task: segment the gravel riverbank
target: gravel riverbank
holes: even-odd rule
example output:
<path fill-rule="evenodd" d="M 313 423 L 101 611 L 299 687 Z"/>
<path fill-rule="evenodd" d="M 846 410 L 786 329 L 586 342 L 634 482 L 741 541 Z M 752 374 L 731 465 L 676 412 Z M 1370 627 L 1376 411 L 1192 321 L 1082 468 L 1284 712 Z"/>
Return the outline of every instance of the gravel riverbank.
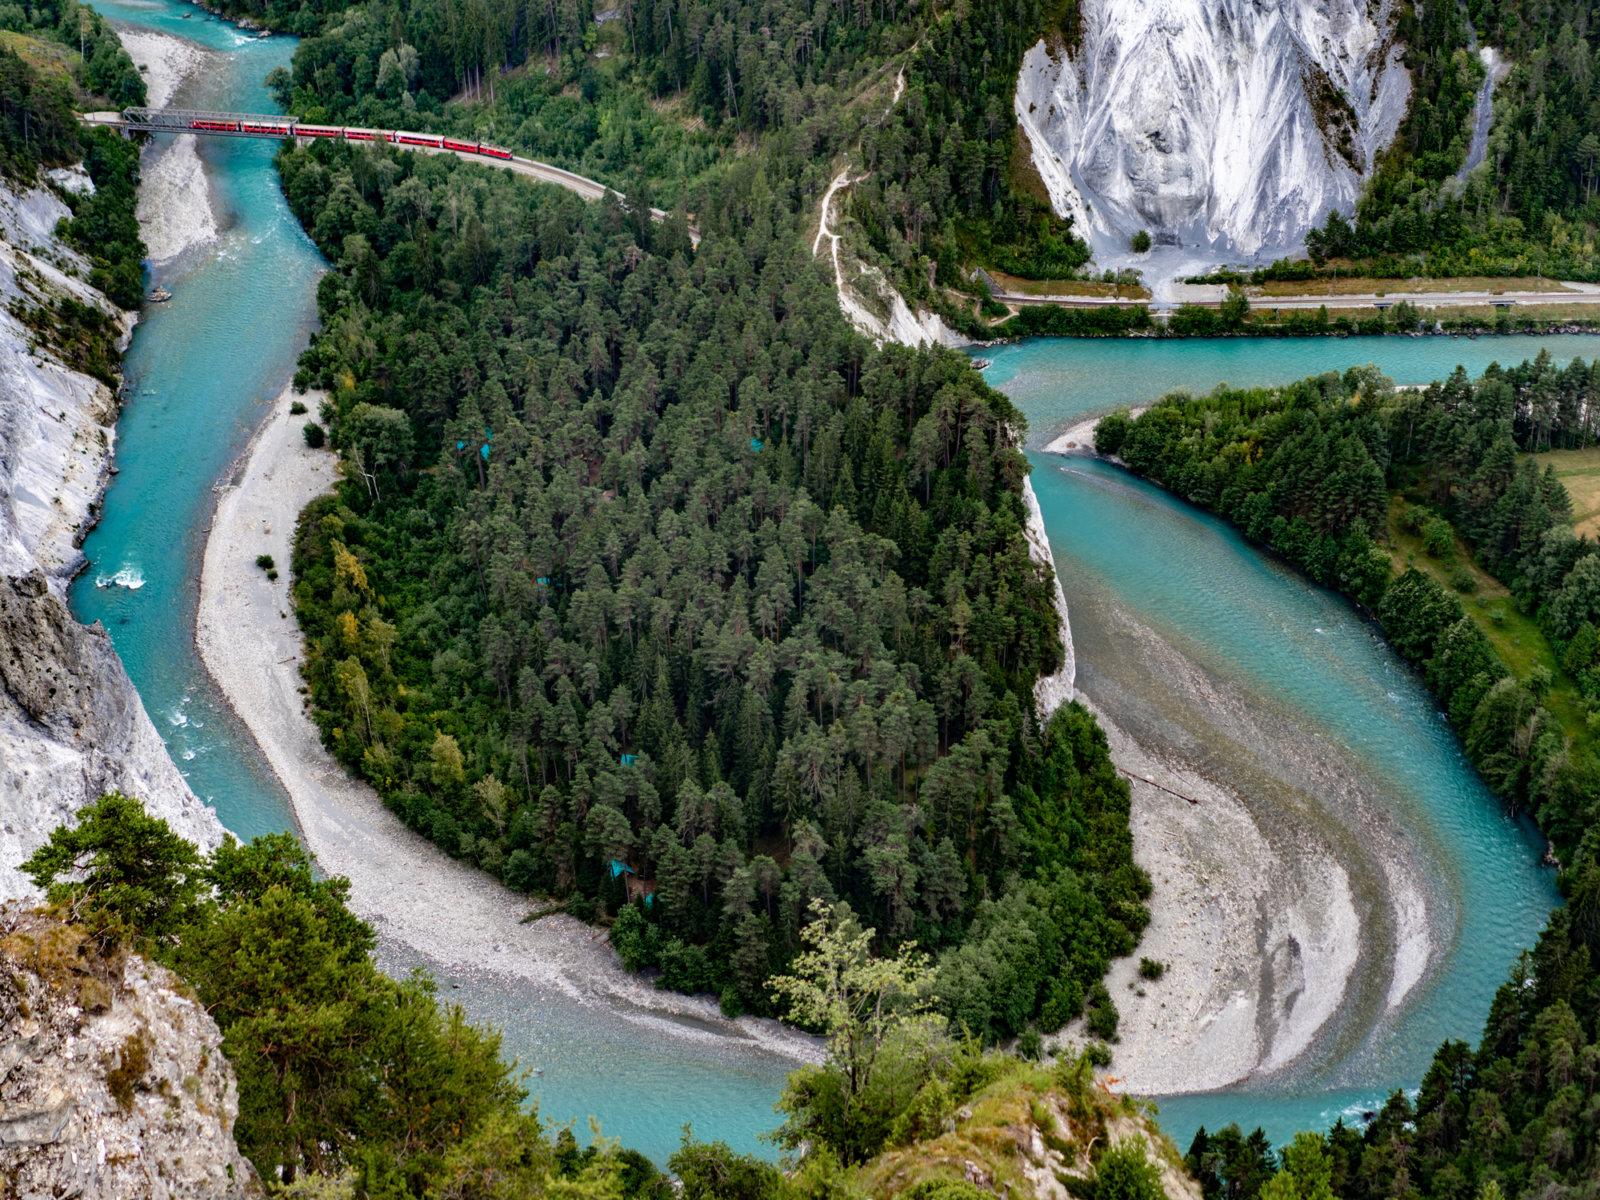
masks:
<path fill-rule="evenodd" d="M 194 135 L 185 135 L 151 142 L 144 152 L 136 214 L 151 264 L 159 269 L 191 248 L 211 242 L 218 235 L 218 222 Z M 118 37 L 145 77 L 149 107 L 167 107 L 187 80 L 206 69 L 210 52 L 180 38 L 118 26 Z"/>
<path fill-rule="evenodd" d="M 464 972 L 490 972 L 602 1004 L 652 1030 L 694 1040 L 739 1040 L 801 1063 L 819 1057 L 819 1043 L 766 1020 L 724 1018 L 712 1000 L 662 992 L 624 970 L 602 932 L 564 915 L 521 923 L 537 902 L 505 888 L 474 868 L 451 858 L 401 824 L 368 786 L 351 778 L 324 748 L 304 707 L 299 670 L 303 642 L 288 602 L 291 541 L 299 513 L 314 498 L 330 490 L 337 476 L 335 454 L 307 449 L 299 430 L 306 418 L 291 416 L 292 393 L 285 389 L 222 490 L 204 556 L 196 640 L 203 661 L 289 794 L 306 843 L 326 871 L 350 878 L 352 908 L 376 927 L 381 939 L 402 944 L 434 961 Z M 270 553 L 283 571 L 282 579 L 269 581 L 254 559 Z"/>

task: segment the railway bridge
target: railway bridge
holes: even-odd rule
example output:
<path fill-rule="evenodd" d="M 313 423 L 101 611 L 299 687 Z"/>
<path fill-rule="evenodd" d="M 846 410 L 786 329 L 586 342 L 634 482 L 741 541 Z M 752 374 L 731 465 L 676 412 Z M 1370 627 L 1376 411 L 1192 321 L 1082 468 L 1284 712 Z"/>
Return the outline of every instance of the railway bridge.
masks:
<path fill-rule="evenodd" d="M 385 142 L 409 151 L 456 155 L 464 160 L 488 163 L 546 183 L 558 185 L 590 201 L 601 199 L 609 189 L 602 183 L 546 163 L 516 156 L 511 151 L 479 141 L 433 133 L 365 128 L 306 122 L 284 114 L 253 114 L 160 108 L 129 107 L 117 112 L 96 112 L 79 115 L 85 125 L 118 129 L 126 133 L 181 133 L 218 137 L 345 141 L 359 143 Z M 654 207 L 649 211 L 655 221 L 665 220 L 667 213 Z M 699 231 L 690 226 L 691 243 L 699 245 Z M 626 196 L 615 193 L 625 205 Z"/>

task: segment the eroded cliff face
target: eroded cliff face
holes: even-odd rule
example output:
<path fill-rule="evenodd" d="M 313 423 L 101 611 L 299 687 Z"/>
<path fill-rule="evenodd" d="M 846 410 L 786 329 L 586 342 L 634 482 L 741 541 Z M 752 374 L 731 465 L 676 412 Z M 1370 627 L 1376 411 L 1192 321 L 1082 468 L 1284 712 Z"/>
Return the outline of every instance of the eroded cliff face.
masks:
<path fill-rule="evenodd" d="M 144 801 L 149 811 L 168 820 L 176 832 L 209 850 L 224 832 L 214 813 L 193 795 L 170 759 L 104 630 L 76 623 L 65 603 L 67 585 L 84 562 L 79 544 L 105 486 L 115 431 L 117 399 L 105 383 L 65 367 L 49 344 L 49 310 L 64 297 L 96 306 L 126 324 L 129 319 L 81 280 L 88 265 L 52 237 L 56 221 L 71 214 L 64 203 L 47 191 L 13 189 L 0 182 L 0 515 L 0 899 L 31 894 L 31 886 L 16 868 L 53 830 L 102 793 L 117 788 Z"/>
<path fill-rule="evenodd" d="M 237 1151 L 232 1134 L 239 1109 L 236 1076 L 221 1050 L 221 1032 L 202 1006 L 181 991 L 168 971 L 119 950 L 106 952 L 80 929 L 13 908 L 0 916 L 0 1193 L 22 1197 L 66 1196 L 111 1200 L 134 1196 L 242 1198 L 263 1195 L 253 1167 Z"/>
<path fill-rule="evenodd" d="M 1073 215 L 1103 265 L 1126 261 L 1129 236 L 1148 229 L 1158 245 L 1181 245 L 1221 262 L 1274 256 L 1300 247 L 1307 229 L 1322 222 L 1331 208 L 1349 213 L 1377 154 L 1392 141 L 1406 108 L 1411 85 L 1393 36 L 1395 0 L 1081 0 L 1081 45 L 1065 47 L 1057 34 L 1040 42 L 1026 55 L 1016 91 L 1017 118 L 1057 212 Z"/>

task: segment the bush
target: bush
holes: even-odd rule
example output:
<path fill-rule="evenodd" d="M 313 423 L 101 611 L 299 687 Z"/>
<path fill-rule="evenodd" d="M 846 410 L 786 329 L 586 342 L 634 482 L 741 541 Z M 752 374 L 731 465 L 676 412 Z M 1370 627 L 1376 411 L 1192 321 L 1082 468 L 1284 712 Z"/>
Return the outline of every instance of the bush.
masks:
<path fill-rule="evenodd" d="M 1140 230 L 1133 235 L 1130 241 L 1130 249 L 1135 253 L 1145 254 L 1151 249 L 1152 239 L 1148 231 Z"/>
<path fill-rule="evenodd" d="M 1472 571 L 1465 566 L 1459 564 L 1450 568 L 1446 575 L 1450 586 L 1459 592 L 1471 593 L 1477 590 L 1477 580 Z"/>
<path fill-rule="evenodd" d="M 1441 517 L 1435 516 L 1429 518 L 1422 530 L 1422 546 L 1425 553 L 1432 557 L 1447 560 L 1454 557 L 1455 545 L 1454 532 L 1448 521 Z"/>
<path fill-rule="evenodd" d="M 660 955 L 661 941 L 659 928 L 652 924 L 637 905 L 629 904 L 622 907 L 611 927 L 610 939 L 627 969 L 635 971 L 655 966 Z"/>
<path fill-rule="evenodd" d="M 1030 1027 L 1024 1031 L 1017 1040 L 1016 1051 L 1019 1057 L 1032 1061 L 1038 1061 L 1043 1055 L 1043 1039 L 1038 1030 Z"/>
<path fill-rule="evenodd" d="M 1152 981 L 1159 980 L 1164 974 L 1166 966 L 1163 962 L 1146 957 L 1142 957 L 1139 966 L 1139 974 L 1144 978 Z"/>
<path fill-rule="evenodd" d="M 1119 1021 L 1119 1013 L 1108 990 L 1102 982 L 1094 985 L 1089 992 L 1086 1004 L 1086 1026 L 1091 1036 L 1103 1042 L 1115 1042 L 1117 1038 L 1117 1028 Z"/>
<path fill-rule="evenodd" d="M 1160 1169 L 1150 1161 L 1145 1138 L 1133 1137 L 1106 1149 L 1097 1163 L 1095 1181 L 1095 1200 L 1164 1200 Z"/>
<path fill-rule="evenodd" d="M 1432 515 L 1431 511 L 1423 506 L 1411 503 L 1401 514 L 1398 519 L 1398 524 L 1402 531 L 1414 535 L 1419 535 Z"/>
<path fill-rule="evenodd" d="M 1094 431 L 1094 441 L 1096 452 L 1115 456 L 1122 449 L 1132 425 L 1130 410 L 1121 408 L 1101 419 L 1097 424 Z"/>
<path fill-rule="evenodd" d="M 306 414 L 308 410 L 304 403 L 297 401 L 292 401 L 289 411 L 291 415 L 302 415 Z"/>
<path fill-rule="evenodd" d="M 260 554 L 255 560 L 255 565 L 263 570 L 272 571 L 275 567 L 274 557 L 269 554 Z"/>
<path fill-rule="evenodd" d="M 326 435 L 322 426 L 315 422 L 308 422 L 303 428 L 303 435 L 307 446 L 313 449 L 318 449 L 324 447 L 326 440 Z"/>

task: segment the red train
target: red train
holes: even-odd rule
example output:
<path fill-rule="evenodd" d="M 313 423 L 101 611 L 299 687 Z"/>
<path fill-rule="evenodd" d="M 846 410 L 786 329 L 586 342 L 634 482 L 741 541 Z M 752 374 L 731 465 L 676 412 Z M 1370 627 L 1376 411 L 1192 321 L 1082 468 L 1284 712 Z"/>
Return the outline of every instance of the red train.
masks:
<path fill-rule="evenodd" d="M 243 121 L 194 118 L 190 120 L 189 127 L 197 131 L 327 138 L 362 142 L 385 141 L 404 146 L 417 146 L 485 156 L 506 161 L 512 160 L 514 156 L 511 151 L 478 141 L 464 141 L 437 135 L 413 132 L 301 124 L 290 121 L 269 124 Z"/>

